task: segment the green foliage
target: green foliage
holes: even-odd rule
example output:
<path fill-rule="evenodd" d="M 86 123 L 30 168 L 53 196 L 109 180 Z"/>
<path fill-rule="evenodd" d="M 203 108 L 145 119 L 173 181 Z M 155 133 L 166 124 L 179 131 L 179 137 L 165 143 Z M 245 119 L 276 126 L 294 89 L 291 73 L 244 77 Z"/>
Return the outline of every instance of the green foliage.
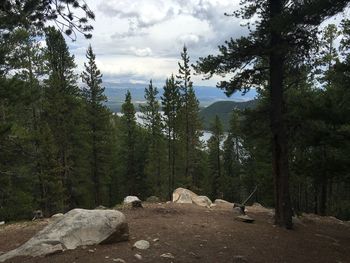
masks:
<path fill-rule="evenodd" d="M 181 107 L 180 106 L 178 120 L 179 126 L 179 142 L 181 147 L 180 152 L 181 161 L 184 162 L 184 171 L 180 171 L 184 176 L 180 179 L 185 186 L 192 189 L 198 187 L 198 176 L 196 173 L 197 167 L 199 163 L 198 161 L 196 151 L 201 147 L 199 138 L 201 135 L 202 124 L 199 115 L 199 103 L 196 97 L 191 79 L 191 72 L 189 62 L 190 59 L 185 45 L 181 54 L 181 62 L 178 63 L 179 69 L 179 73 L 177 76 L 179 86 Z"/>
<path fill-rule="evenodd" d="M 220 120 L 217 115 L 214 122 L 212 123 L 210 131 L 211 131 L 212 135 L 208 141 L 208 158 L 209 176 L 209 180 L 211 188 L 210 194 L 213 199 L 219 198 L 223 198 L 224 192 L 223 194 L 224 183 L 222 171 L 222 157 L 221 142 L 223 138 L 223 128 Z"/>
<path fill-rule="evenodd" d="M 145 94 L 146 104 L 140 106 L 143 122 L 144 120 L 144 125 L 148 133 L 148 154 L 146 162 L 145 172 L 145 176 L 148 180 L 147 185 L 149 193 L 155 195 L 159 197 L 166 197 L 166 191 L 165 172 L 166 168 L 165 161 L 166 152 L 165 143 L 163 132 L 163 128 L 162 117 L 160 111 L 160 105 L 156 97 L 158 93 L 157 87 L 153 87 L 152 81 L 151 79 L 149 86 L 145 90 Z"/>
<path fill-rule="evenodd" d="M 88 157 L 90 166 L 91 176 L 91 181 L 93 182 L 94 202 L 94 207 L 103 204 L 108 204 L 108 195 L 104 194 L 107 192 L 107 184 L 110 173 L 112 160 L 111 159 L 111 155 L 113 150 L 110 145 L 111 135 L 111 131 L 112 129 L 110 124 L 111 114 L 107 108 L 103 104 L 107 99 L 104 93 L 104 88 L 101 86 L 102 82 L 102 75 L 100 71 L 96 66 L 95 57 L 91 46 L 89 45 L 86 56 L 89 62 L 84 64 L 85 70 L 81 75 L 83 82 L 87 85 L 83 89 L 82 94 L 86 104 L 86 117 L 88 133 L 87 136 L 89 147 L 89 153 Z"/>
<path fill-rule="evenodd" d="M 295 212 L 310 212 L 333 215 L 343 219 L 350 219 L 349 205 L 350 111 L 350 55 L 348 51 L 350 40 L 350 22 L 344 19 L 339 28 L 329 24 L 318 38 L 316 25 L 326 17 L 334 14 L 345 6 L 345 1 L 290 1 L 277 15 L 272 2 L 245 0 L 242 14 L 245 19 L 258 15 L 258 24 L 249 36 L 227 42 L 220 47 L 218 55 L 201 59 L 195 69 L 208 74 L 238 73 L 229 81 L 219 84 L 228 94 L 238 89 L 258 87 L 259 96 L 256 100 L 242 104 L 227 102 L 216 103 L 199 113 L 199 104 L 192 85 L 189 55 L 185 46 L 182 50 L 178 76 L 166 79 L 161 104 L 157 99 L 158 91 L 151 81 L 145 92 L 146 103 L 140 107 L 143 117 L 143 126 L 136 123 L 135 109 L 130 92 L 126 93 L 121 116 L 113 115 L 105 106 L 106 99 L 102 82 L 102 75 L 95 62 L 96 57 L 90 45 L 87 50 L 85 68 L 81 76 L 84 86 L 81 90 L 77 84 L 76 66 L 61 32 L 51 27 L 47 28 L 43 36 L 40 23 L 56 18 L 40 12 L 37 8 L 51 2 L 29 1 L 6 1 L 0 5 L 15 17 L 0 16 L 0 39 L 0 221 L 31 218 L 33 210 L 42 209 L 47 216 L 76 207 L 93 208 L 98 205 L 115 206 L 127 195 L 136 195 L 143 199 L 152 195 L 170 199 L 174 189 L 179 186 L 191 188 L 197 193 L 241 203 L 257 185 L 258 190 L 253 200 L 268 206 L 276 206 L 273 177 L 274 165 L 271 161 L 276 153 L 275 135 L 284 135 L 289 139 L 282 146 L 287 148 L 288 172 L 292 206 Z M 283 76 L 283 103 L 274 97 L 269 72 L 276 65 L 270 61 L 280 55 L 284 58 L 279 76 Z M 276 133 L 276 123 L 270 119 L 276 105 L 282 106 L 281 110 L 284 133 Z M 201 116 L 205 116 L 205 126 L 213 133 L 205 149 L 200 141 L 202 126 Z M 79 1 L 57 1 L 80 8 L 89 13 L 87 6 L 79 5 Z M 47 48 L 40 48 L 38 36 L 46 38 Z M 276 34 L 285 41 L 272 41 Z M 17 17 L 27 8 L 28 16 Z M 74 37 L 73 28 L 65 33 Z M 311 56 L 311 50 L 319 51 L 309 60 Z M 340 39 L 340 47 L 334 44 Z M 83 25 L 88 19 L 81 19 Z M 248 63 L 249 67 L 240 68 Z"/>
<path fill-rule="evenodd" d="M 31 0 L 16 1 L 8 0 L 3 0 L 0 5 L 0 30 L 12 30 L 17 27 L 21 27 L 28 28 L 32 27 L 39 30 L 43 29 L 46 23 L 50 21 L 54 21 L 66 35 L 70 37 L 74 40 L 77 38 L 77 32 L 81 33 L 87 38 L 91 38 L 91 32 L 93 28 L 88 22 L 96 17 L 94 14 L 89 8 L 85 1 L 81 0 L 49 0 L 45 1 Z M 74 12 L 78 10 L 78 15 Z"/>
<path fill-rule="evenodd" d="M 178 124 L 179 112 L 181 105 L 179 85 L 178 81 L 176 81 L 173 75 L 168 79 L 167 78 L 164 88 L 164 92 L 162 98 L 162 108 L 164 112 L 164 119 L 166 130 L 168 156 L 168 198 L 171 200 L 172 192 L 175 188 L 176 165 L 177 157 L 178 147 L 176 143 L 178 139 L 178 133 L 179 129 Z"/>
<path fill-rule="evenodd" d="M 223 125 L 223 127 L 224 131 L 228 131 L 230 123 L 231 113 L 232 115 L 233 110 L 238 109 L 243 110 L 247 108 L 254 108 L 256 105 L 256 100 L 252 100 L 250 101 L 243 102 L 227 101 L 217 101 L 205 108 L 200 111 L 199 115 L 203 122 L 203 128 L 207 130 L 209 130 L 211 122 L 215 120 L 215 116 L 218 115 Z"/>
<path fill-rule="evenodd" d="M 145 141 L 146 137 L 144 132 L 137 126 L 134 106 L 131 101 L 131 95 L 129 91 L 127 91 L 124 104 L 122 106 L 122 113 L 120 131 L 120 142 L 119 159 L 123 164 L 121 171 L 121 177 L 124 195 L 135 195 L 141 198 L 145 197 L 146 193 L 145 184 L 146 179 L 143 172 L 145 164 L 145 157 L 147 153 L 147 149 Z"/>

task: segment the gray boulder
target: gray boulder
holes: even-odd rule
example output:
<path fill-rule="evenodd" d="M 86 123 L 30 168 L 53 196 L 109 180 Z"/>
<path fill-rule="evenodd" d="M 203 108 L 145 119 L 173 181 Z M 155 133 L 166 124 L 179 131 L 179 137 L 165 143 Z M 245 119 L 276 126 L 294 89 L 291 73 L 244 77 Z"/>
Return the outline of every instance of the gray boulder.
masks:
<path fill-rule="evenodd" d="M 20 247 L 0 256 L 0 262 L 4 261 L 17 256 L 38 256 L 45 255 L 69 249 L 74 249 L 80 246 L 111 243 L 128 240 L 129 234 L 128 227 L 125 216 L 121 212 L 114 210 L 95 210 L 73 209 L 48 225 Z"/>

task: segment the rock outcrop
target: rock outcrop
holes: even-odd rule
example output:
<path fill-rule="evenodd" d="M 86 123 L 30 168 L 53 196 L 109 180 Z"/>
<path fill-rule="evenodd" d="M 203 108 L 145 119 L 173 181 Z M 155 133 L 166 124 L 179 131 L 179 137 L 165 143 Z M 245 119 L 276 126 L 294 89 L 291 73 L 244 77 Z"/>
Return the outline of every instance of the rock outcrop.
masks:
<path fill-rule="evenodd" d="M 211 200 L 208 197 L 204 196 L 199 196 L 193 192 L 187 189 L 183 188 L 177 188 L 173 193 L 173 201 L 174 203 L 189 204 L 195 204 L 199 206 L 208 207 L 212 204 Z"/>
<path fill-rule="evenodd" d="M 172 197 L 172 201 L 175 203 L 184 203 L 191 204 L 193 203 L 192 198 L 196 197 L 197 195 L 191 191 L 187 189 L 183 188 L 177 188 L 173 193 Z"/>
<path fill-rule="evenodd" d="M 111 243 L 128 240 L 129 234 L 125 216 L 121 212 L 114 210 L 96 210 L 74 209 L 67 213 L 52 222 L 21 246 L 1 256 L 0 257 L 0 262 L 18 256 L 40 256 L 70 249 L 74 249 L 80 246 L 89 245 Z"/>

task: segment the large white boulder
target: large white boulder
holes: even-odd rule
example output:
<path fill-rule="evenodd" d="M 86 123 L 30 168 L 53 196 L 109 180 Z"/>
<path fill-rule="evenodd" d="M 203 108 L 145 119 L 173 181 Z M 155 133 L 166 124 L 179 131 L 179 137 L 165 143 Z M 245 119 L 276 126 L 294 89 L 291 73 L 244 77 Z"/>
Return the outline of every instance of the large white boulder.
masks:
<path fill-rule="evenodd" d="M 59 251 L 63 251 L 69 249 L 74 249 L 79 246 L 110 243 L 128 240 L 129 234 L 125 216 L 121 212 L 114 210 L 96 210 L 74 209 L 67 213 L 52 222 L 21 246 L 1 256 L 0 257 L 0 262 L 18 256 L 38 256 L 50 254 Z"/>
<path fill-rule="evenodd" d="M 199 206 L 208 207 L 210 207 L 212 204 L 211 200 L 206 196 L 197 196 L 192 198 L 193 203 Z"/>
<path fill-rule="evenodd" d="M 193 192 L 187 189 L 183 188 L 177 188 L 173 193 L 173 201 L 174 203 L 189 204 L 195 204 L 199 206 L 210 207 L 210 206 L 212 203 L 208 197 L 204 196 L 199 196 Z"/>
<path fill-rule="evenodd" d="M 192 200 L 193 197 L 197 197 L 197 195 L 191 191 L 187 189 L 183 188 L 177 188 L 173 193 L 172 198 L 173 196 L 173 200 L 171 200 L 175 203 L 186 203 L 191 204 L 193 203 Z"/>

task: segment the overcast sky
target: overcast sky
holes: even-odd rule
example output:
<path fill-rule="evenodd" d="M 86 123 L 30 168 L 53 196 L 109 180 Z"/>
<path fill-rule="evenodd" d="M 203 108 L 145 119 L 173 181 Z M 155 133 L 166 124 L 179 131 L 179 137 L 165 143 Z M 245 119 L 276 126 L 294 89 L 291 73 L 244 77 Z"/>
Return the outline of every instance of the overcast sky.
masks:
<path fill-rule="evenodd" d="M 193 63 L 198 57 L 208 55 L 217 52 L 217 46 L 231 37 L 236 38 L 246 33 L 246 28 L 240 26 L 240 21 L 232 17 L 224 16 L 225 12 L 230 13 L 238 8 L 238 0 L 88 0 L 89 7 L 95 12 L 96 19 L 93 23 L 94 29 L 92 39 L 86 40 L 80 36 L 75 43 L 68 41 L 71 51 L 75 55 L 79 70 L 82 70 L 86 48 L 90 42 L 96 54 L 98 66 L 104 75 L 104 81 L 146 83 L 152 78 L 156 83 L 164 83 L 165 78 L 172 73 L 177 73 L 177 63 L 180 58 L 180 53 L 184 44 L 188 47 L 189 54 Z M 203 82 L 201 75 L 193 78 L 195 85 L 215 85 L 218 78 Z"/>

